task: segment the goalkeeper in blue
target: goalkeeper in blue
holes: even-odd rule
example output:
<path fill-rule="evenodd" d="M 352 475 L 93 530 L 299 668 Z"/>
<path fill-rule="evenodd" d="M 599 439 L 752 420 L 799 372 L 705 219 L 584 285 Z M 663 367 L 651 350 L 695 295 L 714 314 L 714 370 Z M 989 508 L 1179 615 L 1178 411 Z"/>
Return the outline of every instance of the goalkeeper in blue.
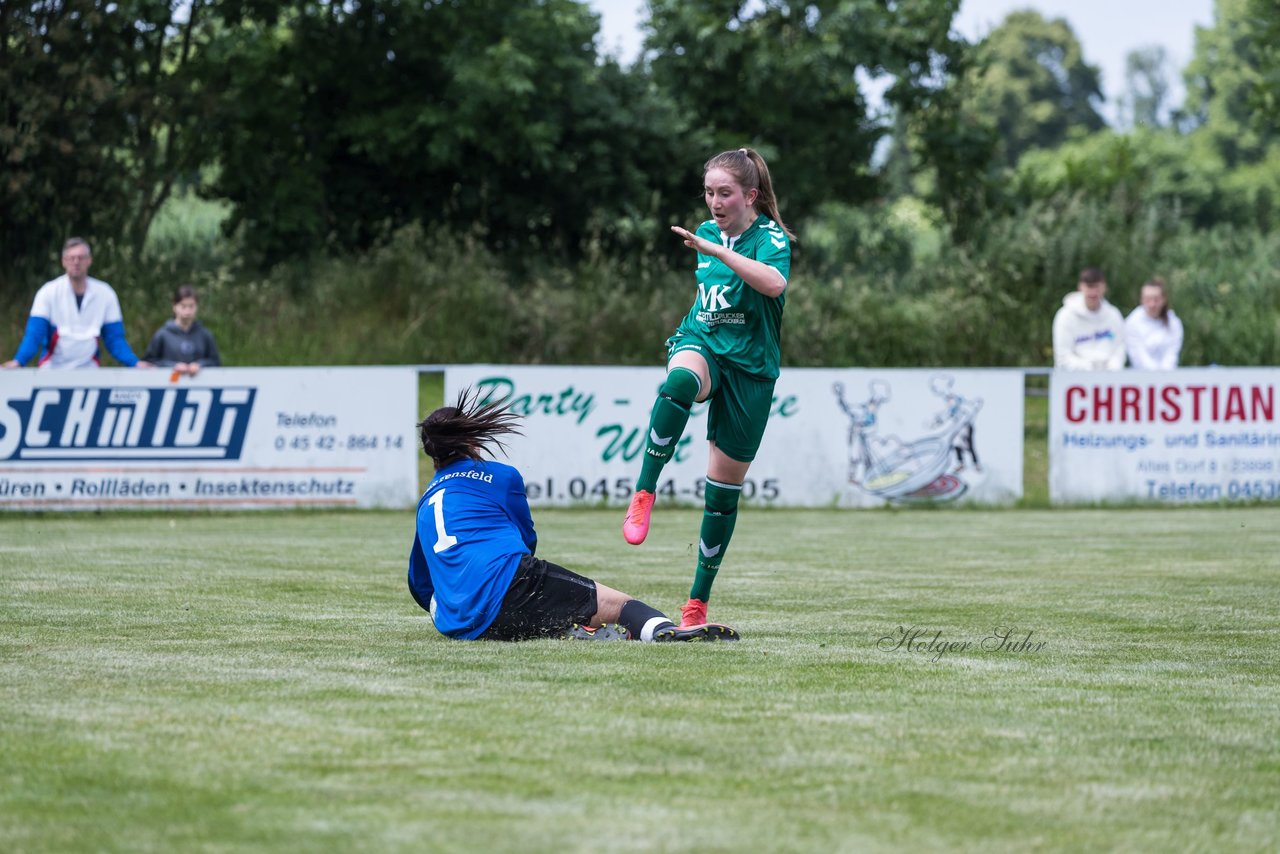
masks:
<path fill-rule="evenodd" d="M 656 642 L 738 640 L 735 630 L 717 623 L 678 628 L 662 611 L 535 555 L 537 539 L 520 472 L 514 467 L 484 457 L 503 445 L 502 437 L 518 433 L 518 417 L 499 403 L 479 404 L 476 394 L 464 390 L 455 406 L 440 407 L 418 425 L 423 450 L 434 462 L 436 473 L 416 508 L 416 533 L 409 560 L 408 585 L 414 600 L 431 615 L 437 630 L 450 638 L 513 641 L 546 637 L 589 639 L 628 639 Z"/>

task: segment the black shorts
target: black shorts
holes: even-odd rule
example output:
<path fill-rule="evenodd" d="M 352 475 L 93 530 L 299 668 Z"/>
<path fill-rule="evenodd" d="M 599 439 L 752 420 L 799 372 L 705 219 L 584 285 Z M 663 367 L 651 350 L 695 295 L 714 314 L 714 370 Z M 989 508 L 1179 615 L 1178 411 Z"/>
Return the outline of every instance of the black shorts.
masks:
<path fill-rule="evenodd" d="M 565 568 L 526 554 L 521 559 L 495 620 L 478 638 L 485 640 L 514 641 L 562 635 L 575 624 L 587 624 L 598 610 L 596 583 Z"/>

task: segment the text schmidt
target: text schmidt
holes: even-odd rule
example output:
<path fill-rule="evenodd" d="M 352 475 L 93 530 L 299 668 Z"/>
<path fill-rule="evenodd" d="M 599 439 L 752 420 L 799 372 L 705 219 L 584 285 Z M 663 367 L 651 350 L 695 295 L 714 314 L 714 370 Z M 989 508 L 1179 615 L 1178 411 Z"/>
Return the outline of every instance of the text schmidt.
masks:
<path fill-rule="evenodd" d="M 1065 392 L 1065 417 L 1068 422 L 1119 423 L 1179 422 L 1184 421 L 1207 423 L 1254 422 L 1271 422 L 1274 415 L 1274 385 L 1218 385 L 1168 383 L 1147 385 L 1122 384 L 1089 386 L 1072 384 Z"/>
<path fill-rule="evenodd" d="M 0 460 L 25 461 L 162 460 L 232 460 L 240 458 L 256 392 L 254 388 L 145 388 L 57 387 L 32 389 L 28 397 L 0 399 Z"/>

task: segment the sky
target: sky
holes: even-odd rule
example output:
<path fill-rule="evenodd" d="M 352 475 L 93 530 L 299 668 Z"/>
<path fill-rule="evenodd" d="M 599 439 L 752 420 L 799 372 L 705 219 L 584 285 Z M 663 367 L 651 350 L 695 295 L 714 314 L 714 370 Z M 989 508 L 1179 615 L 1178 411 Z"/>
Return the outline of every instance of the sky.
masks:
<path fill-rule="evenodd" d="M 1101 68 L 1103 93 L 1107 100 L 1101 111 L 1106 119 L 1115 122 L 1119 97 L 1125 90 L 1125 56 L 1134 49 L 1154 45 L 1163 45 L 1171 61 L 1170 76 L 1172 102 L 1180 103 L 1183 96 L 1181 72 L 1193 55 L 1195 26 L 1212 26 L 1214 0 L 963 0 L 954 24 L 955 32 L 973 42 L 992 30 L 1011 11 L 1030 8 L 1049 18 L 1065 17 L 1082 44 L 1086 60 Z M 588 0 L 588 4 L 601 16 L 601 47 L 628 64 L 639 54 L 642 38 L 639 27 L 644 14 L 645 0 Z"/>

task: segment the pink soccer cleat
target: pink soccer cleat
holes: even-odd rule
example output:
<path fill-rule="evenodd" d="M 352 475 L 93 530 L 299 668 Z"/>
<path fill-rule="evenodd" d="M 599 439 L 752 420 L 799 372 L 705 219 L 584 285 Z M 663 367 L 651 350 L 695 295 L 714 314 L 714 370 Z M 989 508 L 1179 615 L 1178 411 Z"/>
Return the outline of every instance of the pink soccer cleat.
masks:
<path fill-rule="evenodd" d="M 623 526 L 624 539 L 630 544 L 639 546 L 645 539 L 649 529 L 651 511 L 656 497 L 654 493 L 644 490 L 638 490 L 633 496 L 626 515 Z"/>
<path fill-rule="evenodd" d="M 680 628 L 687 628 L 705 625 L 707 621 L 707 601 L 690 598 L 682 608 L 682 617 Z"/>

